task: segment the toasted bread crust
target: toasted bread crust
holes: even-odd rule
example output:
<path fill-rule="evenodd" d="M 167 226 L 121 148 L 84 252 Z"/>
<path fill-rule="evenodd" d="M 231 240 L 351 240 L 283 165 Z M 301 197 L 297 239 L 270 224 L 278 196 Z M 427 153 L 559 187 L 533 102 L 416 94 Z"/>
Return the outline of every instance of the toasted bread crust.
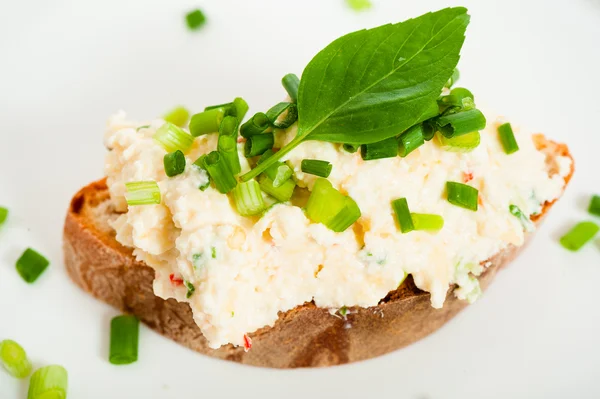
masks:
<path fill-rule="evenodd" d="M 376 306 L 367 308 L 352 308 L 345 319 L 333 316 L 327 310 L 308 303 L 281 314 L 274 327 L 266 327 L 250 335 L 253 342 L 252 349 L 245 353 L 243 348 L 227 345 L 215 350 L 208 347 L 207 342 L 194 321 L 188 304 L 159 298 L 153 292 L 154 270 L 134 258 L 131 250 L 119 244 L 107 222 L 114 213 L 104 179 L 82 188 L 72 199 L 64 226 L 64 254 L 67 271 L 76 284 L 99 299 L 139 318 L 156 331 L 198 352 L 214 357 L 256 366 L 284 368 L 332 366 L 372 358 L 406 346 L 435 331 L 467 305 L 466 301 L 458 300 L 450 289 L 442 310 L 431 307 L 429 294 L 417 289 L 410 276 L 397 290 L 392 292 Z M 488 260 L 491 264 L 479 278 L 482 289 L 486 288 L 500 268 L 516 256 L 519 248 L 510 247 Z M 539 149 L 546 152 L 548 165 L 553 165 L 553 159 L 560 155 L 571 157 L 566 146 L 549 141 L 539 134 L 534 139 Z M 531 219 L 538 224 L 553 204 L 545 203 L 541 215 Z M 574 167 L 565 181 L 566 186 L 574 171 Z"/>

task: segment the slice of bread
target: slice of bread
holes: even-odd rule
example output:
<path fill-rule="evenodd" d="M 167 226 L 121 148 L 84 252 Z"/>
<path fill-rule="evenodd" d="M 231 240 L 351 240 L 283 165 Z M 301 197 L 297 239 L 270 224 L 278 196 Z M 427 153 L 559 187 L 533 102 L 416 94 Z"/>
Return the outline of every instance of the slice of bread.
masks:
<path fill-rule="evenodd" d="M 67 270 L 74 282 L 99 299 L 124 311 L 135 315 L 156 331 L 196 351 L 214 357 L 257 366 L 280 368 L 311 367 L 337 365 L 375 357 L 408 345 L 435 331 L 467 305 L 466 301 L 457 299 L 450 288 L 443 309 L 434 309 L 430 303 L 430 294 L 417 289 L 410 277 L 396 290 L 390 293 L 376 306 L 368 308 L 351 308 L 345 319 L 330 314 L 328 310 L 318 308 L 310 302 L 281 314 L 274 327 L 265 327 L 250 335 L 253 343 L 251 351 L 245 353 L 244 348 L 228 345 L 216 350 L 208 347 L 207 342 L 194 321 L 188 304 L 178 302 L 173 299 L 164 300 L 154 295 L 152 285 L 155 271 L 133 258 L 131 249 L 124 247 L 115 240 L 115 233 L 107 222 L 116 215 L 104 180 L 100 180 L 83 188 L 73 197 L 66 218 L 64 233 L 64 253 Z M 558 172 L 557 156 L 571 156 L 566 146 L 546 140 L 541 134 L 533 137 L 537 147 L 547 155 L 546 160 L 550 175 Z M 499 269 L 509 262 L 517 253 L 519 248 L 510 247 L 488 260 L 490 265 L 479 279 L 481 287 L 485 289 Z M 538 224 L 553 204 L 545 203 L 541 213 L 531 219 Z M 565 179 L 565 187 L 575 170 L 571 166 L 571 172 Z"/>

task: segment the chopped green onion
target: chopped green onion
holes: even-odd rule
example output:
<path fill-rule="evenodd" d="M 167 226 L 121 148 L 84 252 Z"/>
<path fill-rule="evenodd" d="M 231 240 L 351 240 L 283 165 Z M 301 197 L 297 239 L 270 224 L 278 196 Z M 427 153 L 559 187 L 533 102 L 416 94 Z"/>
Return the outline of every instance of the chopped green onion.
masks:
<path fill-rule="evenodd" d="M 274 198 L 279 202 L 286 202 L 290 200 L 294 192 L 296 185 L 293 179 L 289 179 L 283 182 L 280 186 L 276 187 L 272 179 L 265 174 L 261 174 L 258 178 L 258 181 L 261 189 L 267 194 Z"/>
<path fill-rule="evenodd" d="M 30 362 L 28 359 L 25 350 L 16 342 L 8 339 L 0 342 L 0 362 L 9 374 L 17 378 L 25 378 L 31 373 L 32 367 Z"/>
<path fill-rule="evenodd" d="M 287 128 L 297 121 L 298 117 L 298 113 L 296 104 L 287 102 L 280 102 L 267 111 L 266 115 L 269 120 L 271 125 L 277 128 L 283 129 Z M 279 122 L 278 120 L 285 112 L 285 118 Z"/>
<path fill-rule="evenodd" d="M 517 143 L 510 123 L 504 123 L 498 127 L 499 138 L 506 154 L 511 154 L 519 150 L 518 143 Z"/>
<path fill-rule="evenodd" d="M 243 216 L 251 216 L 259 214 L 266 208 L 260 188 L 259 183 L 254 180 L 238 184 L 232 192 L 235 204 L 239 214 Z"/>
<path fill-rule="evenodd" d="M 338 312 L 341 316 L 345 318 L 347 316 L 348 312 L 348 310 L 346 306 L 341 306 L 343 307 L 339 308 Z"/>
<path fill-rule="evenodd" d="M 343 232 L 360 218 L 361 214 L 360 209 L 355 201 L 349 196 L 344 196 L 344 206 L 326 225 L 329 229 L 335 232 Z"/>
<path fill-rule="evenodd" d="M 467 108 L 471 108 L 471 105 L 474 105 L 474 95 L 468 89 L 464 88 L 456 88 L 451 91 L 449 95 L 443 96 L 438 99 L 438 104 L 443 107 L 448 107 L 463 108 L 467 104 L 470 106 Z"/>
<path fill-rule="evenodd" d="M 38 278 L 46 269 L 49 265 L 50 262 L 42 255 L 36 251 L 30 248 L 27 248 L 16 262 L 16 268 L 19 274 L 27 283 L 34 283 Z"/>
<path fill-rule="evenodd" d="M 478 208 L 478 190 L 473 187 L 461 183 L 448 181 L 446 184 L 447 192 L 447 199 L 451 204 L 471 210 L 476 211 Z"/>
<path fill-rule="evenodd" d="M 328 177 L 332 170 L 332 164 L 327 161 L 319 160 L 308 159 L 304 159 L 301 163 L 301 168 L 302 172 L 322 177 Z"/>
<path fill-rule="evenodd" d="M 211 179 L 210 175 L 207 170 L 204 162 L 207 154 L 203 154 L 205 155 L 200 156 L 194 163 L 193 165 L 205 171 L 207 174 L 208 179 L 206 183 L 199 186 L 200 191 L 205 191 L 210 185 L 212 179 Z"/>
<path fill-rule="evenodd" d="M 216 259 L 217 255 L 217 252 L 215 247 L 211 247 L 211 257 L 214 259 Z"/>
<path fill-rule="evenodd" d="M 234 176 L 227 162 L 221 154 L 217 151 L 213 151 L 204 158 L 204 164 L 207 171 L 213 180 L 218 191 L 224 194 L 229 192 L 237 185 L 237 181 Z"/>
<path fill-rule="evenodd" d="M 423 126 L 419 124 L 412 127 L 400 135 L 398 139 L 398 152 L 401 157 L 406 157 L 410 153 L 419 147 L 424 144 Z"/>
<path fill-rule="evenodd" d="M 266 133 L 260 134 L 253 135 L 247 138 L 244 148 L 246 158 L 261 155 L 266 151 L 273 148 L 274 142 L 274 138 L 273 133 Z"/>
<path fill-rule="evenodd" d="M 286 75 L 282 79 L 282 84 L 288 94 L 293 102 L 296 103 L 298 97 L 299 79 L 297 75 L 291 73 Z"/>
<path fill-rule="evenodd" d="M 560 242 L 563 247 L 571 251 L 577 251 L 580 249 L 597 234 L 600 228 L 596 223 L 589 221 L 584 221 L 586 222 L 581 222 L 574 226 L 570 231 L 560 238 Z"/>
<path fill-rule="evenodd" d="M 206 22 L 206 18 L 204 14 L 201 10 L 197 9 L 196 9 L 186 14 L 186 21 L 189 29 L 192 30 L 197 30 L 203 26 Z"/>
<path fill-rule="evenodd" d="M 230 136 L 224 135 L 220 135 L 218 139 L 218 151 L 224 159 L 232 173 L 236 175 L 241 172 L 241 166 L 237 149 L 237 142 L 235 138 Z"/>
<path fill-rule="evenodd" d="M 446 88 L 450 88 L 458 81 L 460 77 L 460 73 L 458 69 L 456 68 L 455 68 L 450 78 L 446 84 L 445 86 Z"/>
<path fill-rule="evenodd" d="M 391 205 L 396 217 L 399 226 L 402 233 L 407 233 L 414 230 L 415 228 L 408 205 L 406 198 L 399 198 L 392 201 Z"/>
<path fill-rule="evenodd" d="M 169 122 L 165 122 L 155 133 L 153 137 L 155 141 L 162 145 L 163 148 L 168 152 L 172 152 L 179 150 L 185 153 L 192 145 L 194 138 L 182 129 Z"/>
<path fill-rule="evenodd" d="M 478 109 L 472 109 L 470 110 L 442 116 L 436 120 L 440 131 L 445 137 L 453 137 L 484 129 L 486 125 L 486 120 L 483 114 Z"/>
<path fill-rule="evenodd" d="M 194 294 L 195 290 L 195 287 L 191 282 L 187 281 L 185 283 L 186 289 L 187 287 L 186 298 L 190 299 L 189 298 Z"/>
<path fill-rule="evenodd" d="M 240 97 L 236 97 L 233 102 L 233 108 L 235 111 L 235 115 L 234 115 L 237 119 L 239 124 L 243 120 L 249 108 L 248 104 L 247 103 L 244 99 Z"/>
<path fill-rule="evenodd" d="M 422 129 L 423 137 L 425 141 L 430 141 L 434 136 L 437 130 L 437 126 L 434 120 L 429 119 L 431 120 L 424 121 L 422 124 Z"/>
<path fill-rule="evenodd" d="M 216 109 L 222 109 L 225 111 L 224 112 L 228 113 L 230 112 L 235 113 L 235 111 L 230 111 L 231 108 L 233 108 L 233 102 L 231 102 L 227 103 L 219 104 L 207 106 L 204 108 L 204 112 L 205 111 Z"/>
<path fill-rule="evenodd" d="M 171 153 L 166 154 L 163 159 L 164 168 L 165 172 L 168 177 L 172 177 L 180 174 L 184 172 L 186 164 L 185 155 L 179 150 Z"/>
<path fill-rule="evenodd" d="M 478 147 L 480 143 L 480 133 L 477 131 L 475 131 L 470 133 L 459 136 L 448 138 L 439 133 L 436 137 L 436 139 L 439 145 L 443 150 L 453 152 L 459 152 L 466 153 L 471 151 Z"/>
<path fill-rule="evenodd" d="M 354 144 L 343 144 L 342 148 L 347 152 L 352 153 L 356 153 L 360 147 L 360 145 Z"/>
<path fill-rule="evenodd" d="M 361 156 L 363 160 L 371 160 L 394 157 L 398 156 L 398 144 L 395 138 L 391 136 L 391 138 L 386 139 L 379 142 L 368 144 L 363 144 L 361 147 Z"/>
<path fill-rule="evenodd" d="M 188 121 L 190 115 L 188 110 L 182 106 L 178 106 L 165 115 L 164 118 L 165 121 L 173 124 L 179 127 L 182 127 L 186 125 Z"/>
<path fill-rule="evenodd" d="M 257 113 L 245 123 L 241 125 L 240 133 L 243 137 L 248 138 L 254 135 L 261 134 L 267 130 L 270 126 L 270 121 L 265 113 L 261 112 Z"/>
<path fill-rule="evenodd" d="M 226 116 L 222 121 L 219 127 L 219 136 L 229 136 L 233 138 L 237 138 L 237 133 L 238 121 L 237 117 L 233 116 Z"/>
<path fill-rule="evenodd" d="M 442 229 L 444 225 L 444 220 L 441 215 L 430 214 L 410 213 L 412 221 L 414 226 L 414 230 L 423 231 L 438 231 Z"/>
<path fill-rule="evenodd" d="M 49 365 L 36 370 L 31 377 L 29 384 L 27 399 L 64 399 L 67 397 L 68 379 L 67 371 L 62 366 L 56 365 Z"/>
<path fill-rule="evenodd" d="M 138 360 L 139 321 L 135 316 L 127 315 L 122 315 L 113 318 L 111 321 L 109 358 L 110 363 L 116 365 L 130 364 Z"/>
<path fill-rule="evenodd" d="M 144 129 L 150 128 L 150 125 L 142 125 L 144 126 L 140 126 L 136 128 L 136 132 L 139 132 L 139 130 Z"/>
<path fill-rule="evenodd" d="M 532 231 L 534 228 L 533 224 L 530 219 L 530 218 L 525 215 L 518 206 L 510 204 L 509 209 L 510 213 L 519 219 L 521 223 L 525 230 L 526 231 Z"/>
<path fill-rule="evenodd" d="M 142 205 L 161 204 L 161 193 L 158 184 L 154 181 L 141 181 L 139 182 L 130 182 L 125 184 L 127 192 L 125 196 L 128 205 L 132 206 Z"/>
<path fill-rule="evenodd" d="M 279 187 L 289 179 L 293 176 L 293 171 L 287 164 L 278 161 L 264 171 L 264 174 L 269 177 L 272 181 L 275 188 Z M 274 153 L 271 148 L 263 153 L 258 161 L 258 164 L 262 163 Z"/>
<path fill-rule="evenodd" d="M 355 11 L 364 11 L 369 9 L 373 6 L 370 0 L 346 0 L 346 3 Z"/>
<path fill-rule="evenodd" d="M 593 215 L 600 216 L 600 196 L 598 195 L 593 195 L 588 208 L 588 212 Z M 2 209 L 0 207 L 0 225 L 2 222 L 2 217 L 1 213 Z"/>
<path fill-rule="evenodd" d="M 323 178 L 318 178 L 314 184 L 313 189 L 306 205 L 306 213 L 309 219 L 316 223 L 321 223 L 330 229 L 336 232 L 343 232 L 355 222 L 361 216 L 360 209 L 353 199 L 344 195 L 334 188 L 328 180 Z"/>
<path fill-rule="evenodd" d="M 222 108 L 213 108 L 193 115 L 190 120 L 189 127 L 190 132 L 193 137 L 197 137 L 201 135 L 218 132 L 222 121 L 224 120 L 226 109 L 221 107 Z"/>
<path fill-rule="evenodd" d="M 8 209 L 4 207 L 0 207 L 0 226 L 7 220 L 8 214 L 9 213 Z"/>

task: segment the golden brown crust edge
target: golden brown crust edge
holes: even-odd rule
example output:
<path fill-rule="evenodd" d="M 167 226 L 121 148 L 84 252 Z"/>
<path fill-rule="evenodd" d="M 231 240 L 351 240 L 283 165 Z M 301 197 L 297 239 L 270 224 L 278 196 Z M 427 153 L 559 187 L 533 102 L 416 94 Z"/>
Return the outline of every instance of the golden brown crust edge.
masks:
<path fill-rule="evenodd" d="M 402 348 L 434 332 L 466 306 L 467 302 L 456 298 L 451 289 L 442 310 L 431 308 L 429 294 L 416 288 L 410 276 L 399 289 L 389 294 L 378 306 L 367 308 L 353 308 L 345 320 L 331 315 L 328 311 L 308 303 L 281 314 L 274 327 L 266 327 L 250 335 L 253 341 L 252 349 L 247 353 L 241 348 L 228 345 L 215 350 L 208 347 L 207 342 L 194 321 L 188 304 L 178 302 L 173 299 L 164 300 L 154 295 L 152 285 L 154 274 L 152 269 L 135 260 L 130 250 L 120 245 L 108 225 L 97 222 L 113 213 L 104 179 L 84 187 L 73 198 L 66 218 L 64 230 L 64 257 L 68 273 L 75 283 L 94 296 L 126 312 L 134 314 L 156 331 L 196 351 L 213 357 L 256 366 L 279 368 L 318 367 L 343 364 L 375 357 Z M 490 259 L 491 264 L 479 279 L 482 289 L 486 288 L 500 268 L 516 256 L 518 248 L 511 247 Z M 547 154 L 549 163 L 557 155 L 570 156 L 567 146 L 549 141 L 540 135 L 534 137 L 537 146 Z M 534 221 L 538 224 L 553 204 L 546 203 L 542 212 Z M 565 184 L 569 181 L 574 171 L 573 166 Z"/>

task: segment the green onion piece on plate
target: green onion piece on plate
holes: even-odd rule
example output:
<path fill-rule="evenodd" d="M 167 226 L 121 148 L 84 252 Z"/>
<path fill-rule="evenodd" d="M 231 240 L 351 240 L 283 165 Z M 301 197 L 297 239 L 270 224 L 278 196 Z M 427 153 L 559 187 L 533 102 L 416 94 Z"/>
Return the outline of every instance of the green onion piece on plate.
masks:
<path fill-rule="evenodd" d="M 466 153 L 471 151 L 478 147 L 481 139 L 479 131 L 475 131 L 470 133 L 459 136 L 448 138 L 440 134 L 436 135 L 436 139 L 439 145 L 443 150 L 451 152 L 457 152 Z"/>
<path fill-rule="evenodd" d="M 351 153 L 356 153 L 360 147 L 360 145 L 356 144 L 343 144 L 342 147 L 346 152 Z"/>
<path fill-rule="evenodd" d="M 600 196 L 598 195 L 593 195 L 588 208 L 588 212 L 593 215 L 598 216 L 600 216 Z M 1 208 L 0 209 L 0 224 L 2 223 Z"/>
<path fill-rule="evenodd" d="M 346 3 L 355 11 L 364 11 L 369 9 L 373 6 L 370 0 L 346 0 Z"/>
<path fill-rule="evenodd" d="M 172 152 L 179 150 L 185 153 L 192 145 L 194 138 L 189 134 L 179 127 L 166 121 L 156 132 L 153 137 L 155 141 L 159 143 L 167 152 Z"/>
<path fill-rule="evenodd" d="M 125 196 L 128 206 L 149 205 L 161 203 L 161 193 L 158 184 L 154 181 L 142 181 L 138 182 L 131 182 L 125 183 L 126 189 L 127 191 Z"/>
<path fill-rule="evenodd" d="M 122 315 L 113 318 L 111 321 L 109 360 L 111 364 L 118 365 L 130 364 L 138 360 L 139 321 L 135 316 L 127 315 Z"/>
<path fill-rule="evenodd" d="M 525 231 L 533 231 L 534 227 L 534 226 L 530 218 L 525 215 L 518 206 L 512 204 L 510 205 L 509 206 L 509 210 L 511 214 L 519 219 Z"/>
<path fill-rule="evenodd" d="M 486 120 L 483 114 L 478 109 L 472 109 L 470 110 L 442 116 L 437 119 L 437 123 L 439 127 L 439 131 L 446 137 L 454 137 L 484 129 L 486 125 Z"/>
<path fill-rule="evenodd" d="M 560 238 L 560 244 L 565 248 L 571 251 L 577 251 L 580 249 L 597 234 L 600 228 L 596 223 L 589 221 L 585 221 L 577 224 L 573 227 L 570 231 Z"/>
<path fill-rule="evenodd" d="M 31 377 L 29 384 L 27 399 L 64 399 L 67 397 L 68 379 L 67 371 L 61 365 L 49 365 L 36 370 Z"/>
<path fill-rule="evenodd" d="M 203 110 L 206 111 L 216 109 L 221 109 L 224 111 L 225 115 L 230 115 L 235 116 L 236 111 L 234 107 L 233 102 L 219 104 L 207 106 Z"/>
<path fill-rule="evenodd" d="M 332 164 L 328 161 L 309 159 L 304 159 L 301 163 L 301 168 L 302 172 L 314 175 L 325 178 L 329 176 L 332 170 Z"/>
<path fill-rule="evenodd" d="M 184 172 L 186 164 L 185 155 L 179 150 L 171 153 L 166 154 L 163 159 L 164 168 L 165 172 L 168 177 L 172 177 L 180 174 Z"/>
<path fill-rule="evenodd" d="M 391 204 L 399 226 L 402 233 L 407 233 L 414 230 L 415 228 L 408 205 L 406 198 L 400 198 L 393 200 Z"/>
<path fill-rule="evenodd" d="M 267 130 L 270 126 L 270 121 L 265 113 L 261 112 L 257 113 L 245 123 L 241 125 L 240 132 L 241 136 L 248 138 L 254 135 L 261 134 Z"/>
<path fill-rule="evenodd" d="M 0 226 L 7 220 L 9 212 L 7 208 L 3 207 L 0 207 Z"/>
<path fill-rule="evenodd" d="M 196 9 L 191 11 L 186 14 L 186 21 L 187 25 L 190 30 L 197 30 L 203 26 L 206 22 L 206 18 L 203 12 L 199 9 Z"/>
<path fill-rule="evenodd" d="M 0 342 L 0 362 L 9 374 L 17 378 L 25 378 L 31 373 L 32 367 L 30 362 L 27 357 L 25 350 L 15 341 L 7 339 Z"/>
<path fill-rule="evenodd" d="M 206 134 L 215 133 L 219 131 L 219 128 L 225 116 L 226 109 L 222 107 L 202 111 L 203 112 L 192 115 L 189 125 L 189 129 L 192 136 L 195 137 Z"/>
<path fill-rule="evenodd" d="M 262 191 L 272 197 L 279 202 L 286 202 L 290 200 L 294 192 L 296 185 L 293 179 L 288 179 L 281 184 L 282 185 L 276 187 L 272 179 L 264 173 L 258 177 L 258 182 Z"/>
<path fill-rule="evenodd" d="M 374 160 L 378 159 L 394 157 L 398 156 L 398 143 L 395 137 L 392 137 L 375 143 L 367 144 L 363 144 L 361 147 L 361 156 L 363 160 Z"/>
<path fill-rule="evenodd" d="M 446 88 L 450 88 L 458 81 L 460 77 L 460 73 L 458 69 L 456 68 L 455 68 L 450 78 L 446 84 L 445 86 Z"/>
<path fill-rule="evenodd" d="M 259 184 L 259 183 L 254 180 L 250 180 L 239 184 L 232 191 L 235 204 L 239 214 L 243 216 L 253 216 L 262 213 L 266 207 Z"/>
<path fill-rule="evenodd" d="M 291 73 L 286 75 L 282 79 L 282 84 L 284 88 L 290 97 L 293 102 L 296 103 L 298 98 L 298 93 L 299 85 L 300 81 L 297 75 Z"/>
<path fill-rule="evenodd" d="M 204 164 L 207 171 L 219 192 L 225 194 L 229 192 L 237 185 L 237 181 L 234 176 L 225 158 L 217 151 L 213 151 L 204 158 Z"/>
<path fill-rule="evenodd" d="M 510 123 L 504 123 L 498 127 L 499 138 L 506 154 L 511 154 L 519 150 L 518 144 L 515 137 Z"/>
<path fill-rule="evenodd" d="M 424 139 L 423 128 L 421 124 L 413 126 L 399 136 L 398 141 L 398 153 L 401 157 L 405 157 L 413 151 L 425 143 Z"/>
<path fill-rule="evenodd" d="M 444 220 L 442 216 L 434 214 L 410 213 L 412 221 L 414 226 L 414 230 L 423 231 L 427 231 L 436 232 L 442 229 L 444 225 Z"/>
<path fill-rule="evenodd" d="M 446 184 L 447 192 L 447 200 L 452 204 L 469 210 L 476 211 L 478 208 L 478 190 L 473 187 L 461 183 L 448 181 Z"/>
<path fill-rule="evenodd" d="M 236 175 L 241 172 L 241 166 L 238 153 L 237 146 L 237 140 L 233 137 L 226 135 L 219 135 L 218 142 L 218 151 L 224 159 L 232 173 Z"/>
<path fill-rule="evenodd" d="M 28 283 L 34 283 L 50 264 L 49 260 L 36 251 L 30 248 L 27 248 L 16 262 L 16 268 L 20 276 Z"/>
<path fill-rule="evenodd" d="M 186 108 L 182 106 L 178 106 L 169 112 L 164 116 L 164 120 L 177 126 L 182 127 L 186 125 L 188 121 L 190 116 L 189 112 Z"/>
<path fill-rule="evenodd" d="M 283 129 L 287 128 L 297 121 L 298 117 L 298 113 L 296 104 L 287 102 L 281 102 L 274 106 L 266 112 L 267 117 L 269 120 L 271 125 L 276 128 Z M 279 120 L 282 115 L 283 119 Z"/>
<path fill-rule="evenodd" d="M 332 186 L 328 180 L 323 178 L 318 178 L 314 185 L 306 206 L 306 213 L 309 219 L 316 223 L 322 223 L 331 230 L 337 232 L 343 232 L 355 222 L 361 215 L 360 209 L 353 199 L 342 194 Z"/>
<path fill-rule="evenodd" d="M 273 148 L 274 142 L 274 137 L 273 133 L 266 133 L 262 134 L 258 134 L 248 137 L 245 143 L 244 150 L 245 157 L 247 158 L 256 156 L 261 155 L 266 151 Z"/>

